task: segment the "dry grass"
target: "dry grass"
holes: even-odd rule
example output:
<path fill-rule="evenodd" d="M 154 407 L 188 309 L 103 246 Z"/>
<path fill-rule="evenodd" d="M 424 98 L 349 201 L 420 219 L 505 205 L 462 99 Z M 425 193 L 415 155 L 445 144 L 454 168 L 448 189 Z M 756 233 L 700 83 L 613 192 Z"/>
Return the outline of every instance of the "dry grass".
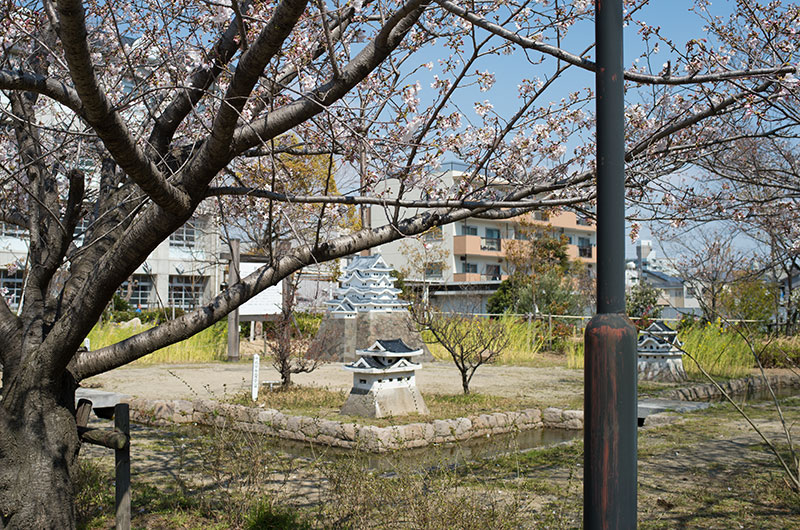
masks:
<path fill-rule="evenodd" d="M 227 323 L 219 322 L 212 326 L 185 340 L 154 352 L 134 362 L 141 365 L 172 363 L 198 363 L 224 360 L 227 337 Z M 95 350 L 116 343 L 148 329 L 152 328 L 155 324 L 147 324 L 129 327 L 116 323 L 104 323 L 95 326 L 89 334 L 91 349 Z"/>
<path fill-rule="evenodd" d="M 360 423 L 383 426 L 429 421 L 433 418 L 440 419 L 447 419 L 487 413 L 519 410 L 552 405 L 539 403 L 524 397 L 503 397 L 476 393 L 451 395 L 427 393 L 423 396 L 430 413 L 427 417 L 416 414 L 377 419 L 365 418 L 339 415 L 339 410 L 347 398 L 347 391 L 294 385 L 286 389 L 276 389 L 259 393 L 258 405 L 268 408 L 276 409 L 289 414 L 319 417 L 338 421 L 351 422 L 356 420 Z M 243 394 L 234 398 L 234 402 L 247 405 L 253 404 L 249 395 Z"/>

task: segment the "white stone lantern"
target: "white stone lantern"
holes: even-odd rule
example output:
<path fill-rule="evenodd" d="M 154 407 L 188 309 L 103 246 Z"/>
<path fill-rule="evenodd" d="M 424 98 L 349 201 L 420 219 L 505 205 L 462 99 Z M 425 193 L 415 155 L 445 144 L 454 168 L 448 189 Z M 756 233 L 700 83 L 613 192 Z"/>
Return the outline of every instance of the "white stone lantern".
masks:
<path fill-rule="evenodd" d="M 677 348 L 681 345 L 677 338 L 677 333 L 662 322 L 655 321 L 640 333 L 637 346 L 638 361 L 637 366 L 640 379 L 657 381 L 678 382 L 686 380 L 686 374 L 683 367 L 682 358 L 682 352 Z"/>
<path fill-rule="evenodd" d="M 428 414 L 428 410 L 416 386 L 415 371 L 421 368 L 421 364 L 413 361 L 424 353 L 421 349 L 410 349 L 400 338 L 391 340 L 378 340 L 369 348 L 356 351 L 357 360 L 343 367 L 353 373 L 353 386 L 346 402 L 341 410 L 342 414 L 376 418 L 416 413 L 421 414 Z"/>

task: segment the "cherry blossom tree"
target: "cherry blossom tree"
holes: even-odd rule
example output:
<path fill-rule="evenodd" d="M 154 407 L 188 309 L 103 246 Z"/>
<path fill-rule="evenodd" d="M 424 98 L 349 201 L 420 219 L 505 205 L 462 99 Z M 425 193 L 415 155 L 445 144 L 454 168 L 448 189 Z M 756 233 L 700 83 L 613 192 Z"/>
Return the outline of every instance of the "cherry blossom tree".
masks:
<path fill-rule="evenodd" d="M 128 363 L 207 328 L 254 295 L 305 266 L 331 260 L 469 217 L 511 218 L 536 209 L 570 205 L 591 209 L 594 193 L 591 1 L 515 0 L 469 4 L 440 0 L 230 0 L 134 1 L 11 0 L 0 5 L 0 221 L 28 233 L 23 304 L 17 310 L 0 300 L 0 362 L 3 366 L 0 412 L 0 528 L 74 527 L 73 482 L 80 445 L 74 415 L 74 390 L 81 380 Z M 705 23 L 705 29 L 684 45 L 646 22 L 647 1 L 626 1 L 629 35 L 641 44 L 642 56 L 629 68 L 627 154 L 630 200 L 669 203 L 680 189 L 669 175 L 738 136 L 795 138 L 798 125 L 798 7 L 791 2 L 733 3 L 724 18 L 716 18 L 705 1 L 698 0 L 689 13 Z M 245 213 L 258 216 L 267 263 L 196 310 L 116 344 L 90 352 L 78 348 L 117 289 L 168 235 L 200 212 L 231 220 Z M 287 183 L 286 157 L 328 156 L 328 177 L 351 170 L 359 184 L 345 195 L 336 194 L 330 177 L 305 188 Z M 389 224 L 346 230 L 351 206 L 380 206 L 392 212 Z M 465 162 L 470 170 L 452 186 L 437 178 L 436 167 L 448 156 Z M 498 76 L 494 66 L 504 61 L 522 74 L 517 83 Z M 393 195 L 373 191 L 384 177 L 400 182 Z M 669 58 L 662 68 L 651 65 L 658 46 Z M 79 223 L 87 227 L 79 240 L 73 235 Z"/>

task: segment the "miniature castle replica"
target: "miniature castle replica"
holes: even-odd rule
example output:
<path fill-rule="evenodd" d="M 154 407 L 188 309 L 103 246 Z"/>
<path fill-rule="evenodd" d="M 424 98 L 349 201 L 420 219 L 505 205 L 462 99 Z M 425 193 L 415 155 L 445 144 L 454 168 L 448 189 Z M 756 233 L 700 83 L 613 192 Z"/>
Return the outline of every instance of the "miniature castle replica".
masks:
<path fill-rule="evenodd" d="M 639 379 L 644 380 L 671 382 L 679 382 L 686 379 L 686 374 L 683 367 L 682 358 L 682 352 L 677 348 L 681 345 L 677 338 L 677 333 L 662 322 L 656 321 L 640 332 L 637 346 Z"/>
<path fill-rule="evenodd" d="M 368 256 L 355 256 L 345 269 L 335 298 L 326 302 L 330 309 L 321 323 L 316 340 L 324 358 L 348 362 L 356 360 L 355 350 L 367 348 L 381 337 L 392 336 L 397 337 L 412 348 L 422 350 L 423 360 L 433 360 L 419 334 L 410 324 L 406 308 L 408 304 L 397 297 L 401 290 L 394 287 L 394 279 L 390 274 L 393 268 L 389 267 L 378 253 Z"/>
<path fill-rule="evenodd" d="M 426 415 L 428 410 L 415 384 L 415 370 L 420 369 L 421 365 L 411 360 L 422 355 L 422 350 L 409 348 L 400 338 L 392 340 L 378 340 L 368 348 L 355 351 L 359 359 L 343 367 L 353 373 L 353 386 L 347 400 L 341 410 L 342 414 L 377 418 L 415 413 Z"/>

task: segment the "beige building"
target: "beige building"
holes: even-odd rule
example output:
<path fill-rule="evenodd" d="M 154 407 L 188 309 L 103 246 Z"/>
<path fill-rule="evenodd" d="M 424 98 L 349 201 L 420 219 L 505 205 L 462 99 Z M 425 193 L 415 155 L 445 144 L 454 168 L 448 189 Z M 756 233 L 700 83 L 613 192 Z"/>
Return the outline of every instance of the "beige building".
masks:
<path fill-rule="evenodd" d="M 596 269 L 596 229 L 593 223 L 571 211 L 563 210 L 549 216 L 540 212 L 534 212 L 525 216 L 506 220 L 468 219 L 433 230 L 417 238 L 408 238 L 382 245 L 373 251 L 380 253 L 388 264 L 406 275 L 406 281 L 429 287 L 432 301 L 443 308 L 470 305 L 476 310 L 482 311 L 488 298 L 511 272 L 506 253 L 515 240 L 525 239 L 526 231 L 520 229 L 523 220 L 544 228 L 549 226 L 556 235 L 564 234 L 568 242 L 568 252 L 571 259 L 583 261 L 591 271 Z M 373 207 L 370 214 L 373 227 L 387 223 L 391 210 Z M 447 183 L 457 182 L 464 173 L 448 170 L 441 175 L 440 181 Z M 391 192 L 397 185 L 391 181 L 384 181 L 385 192 Z M 416 210 L 408 210 L 408 217 L 419 212 Z"/>

